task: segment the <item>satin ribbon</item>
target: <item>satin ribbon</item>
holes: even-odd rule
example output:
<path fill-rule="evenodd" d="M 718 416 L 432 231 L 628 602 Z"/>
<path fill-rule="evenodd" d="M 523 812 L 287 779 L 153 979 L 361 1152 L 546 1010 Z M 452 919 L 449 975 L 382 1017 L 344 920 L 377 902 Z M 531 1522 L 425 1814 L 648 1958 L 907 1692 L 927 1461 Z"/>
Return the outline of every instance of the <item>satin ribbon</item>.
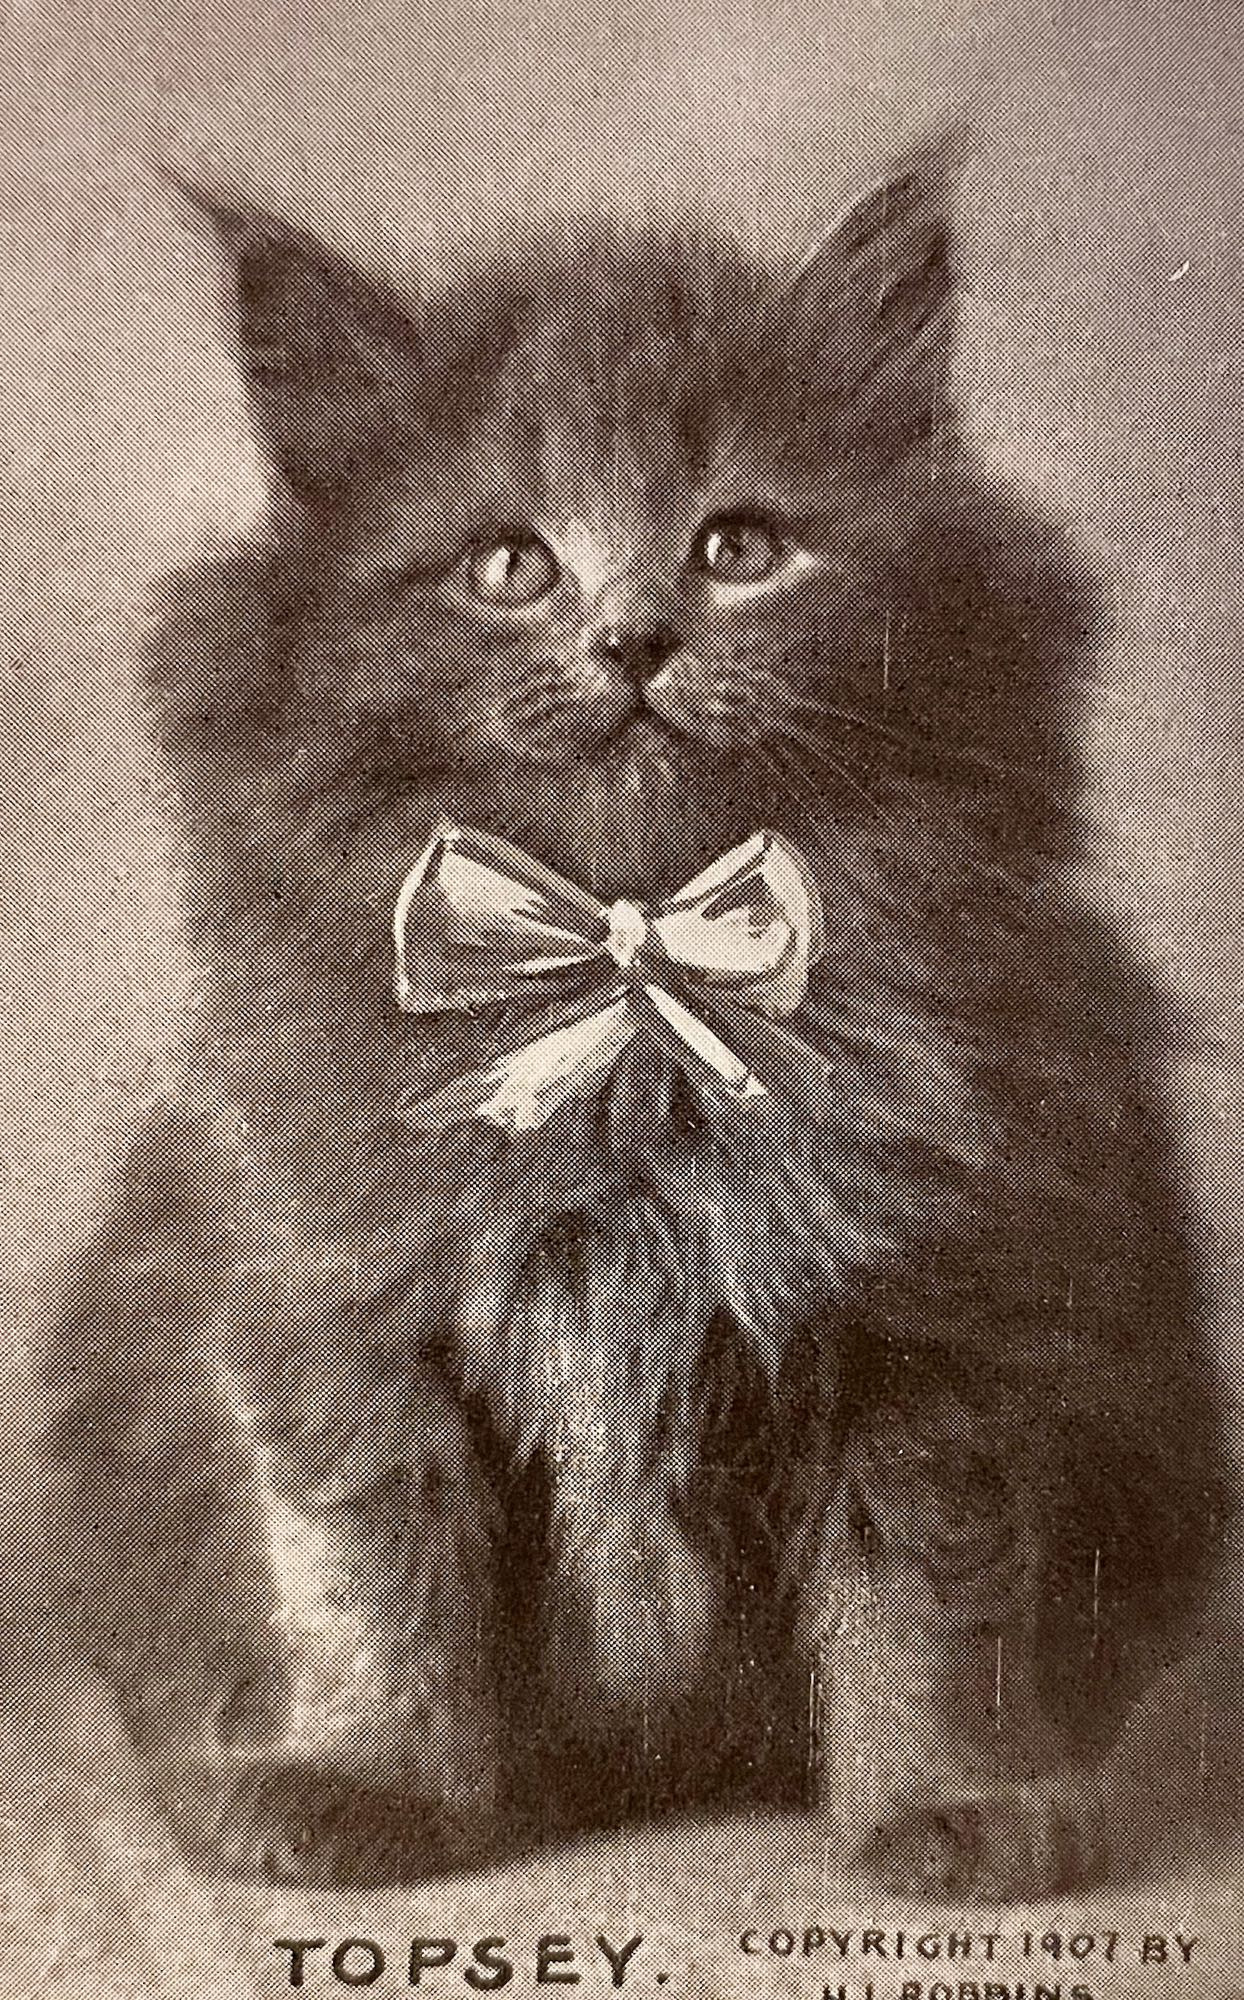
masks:
<path fill-rule="evenodd" d="M 456 1074 L 424 1076 L 402 1099 L 400 1115 L 425 1130 L 441 1131 L 474 1119 L 510 1131 L 535 1131 L 565 1104 L 598 1091 L 636 1036 L 647 1036 L 677 1062 L 708 1102 L 757 1107 L 776 1092 L 814 1105 L 830 1086 L 828 1066 L 816 1051 L 778 1023 L 798 1010 L 825 940 L 822 908 L 809 868 L 788 840 L 763 830 L 718 859 L 674 895 L 649 907 L 623 898 L 608 905 L 493 835 L 448 826 L 437 833 L 401 888 L 395 916 L 398 1004 L 407 1014 L 474 1016 L 491 1046 L 481 1063 L 476 1039 Z"/>

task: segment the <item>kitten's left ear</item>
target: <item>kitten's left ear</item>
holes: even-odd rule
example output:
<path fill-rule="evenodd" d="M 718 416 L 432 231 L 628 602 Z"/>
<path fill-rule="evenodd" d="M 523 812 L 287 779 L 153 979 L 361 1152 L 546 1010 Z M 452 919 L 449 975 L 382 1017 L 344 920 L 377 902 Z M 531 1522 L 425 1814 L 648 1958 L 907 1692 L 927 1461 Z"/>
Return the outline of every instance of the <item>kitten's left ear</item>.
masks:
<path fill-rule="evenodd" d="M 783 303 L 785 352 L 807 398 L 830 395 L 851 424 L 864 424 L 874 444 L 899 454 L 925 440 L 943 407 L 952 333 L 955 275 L 950 207 L 963 156 L 962 134 L 951 130 L 910 150 L 880 185 L 863 197 L 816 247 L 788 288 Z"/>

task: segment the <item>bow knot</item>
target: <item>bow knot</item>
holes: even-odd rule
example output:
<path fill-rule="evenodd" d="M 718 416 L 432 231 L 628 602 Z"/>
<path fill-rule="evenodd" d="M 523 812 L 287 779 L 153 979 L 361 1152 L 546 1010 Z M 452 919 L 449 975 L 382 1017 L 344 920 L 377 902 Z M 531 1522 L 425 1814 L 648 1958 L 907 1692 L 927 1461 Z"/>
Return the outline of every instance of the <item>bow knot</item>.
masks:
<path fill-rule="evenodd" d="M 646 911 L 641 907 L 624 899 L 617 899 L 607 911 L 609 926 L 607 949 L 621 971 L 629 971 L 649 935 L 649 923 Z"/>
<path fill-rule="evenodd" d="M 423 1128 L 437 1130 L 476 1119 L 515 1131 L 540 1127 L 563 1104 L 600 1088 L 635 1035 L 653 1038 L 713 1102 L 750 1103 L 784 1089 L 798 1097 L 825 1092 L 825 1064 L 807 1044 L 777 1024 L 798 1009 L 824 941 L 823 917 L 811 872 L 789 841 L 762 831 L 715 861 L 670 898 L 648 907 L 624 898 L 608 905 L 493 835 L 448 826 L 437 833 L 401 887 L 395 919 L 398 1003 L 411 1015 L 495 1013 L 487 1056 L 454 1076 L 428 1076 L 403 1100 L 402 1115 Z"/>

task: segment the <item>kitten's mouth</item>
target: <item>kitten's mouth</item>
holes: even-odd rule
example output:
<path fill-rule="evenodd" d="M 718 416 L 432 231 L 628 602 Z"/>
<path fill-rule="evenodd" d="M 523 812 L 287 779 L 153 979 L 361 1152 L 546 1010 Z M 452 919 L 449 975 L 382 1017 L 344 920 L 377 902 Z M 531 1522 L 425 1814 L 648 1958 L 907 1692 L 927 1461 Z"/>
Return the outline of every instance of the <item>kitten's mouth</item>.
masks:
<path fill-rule="evenodd" d="M 622 761 L 650 759 L 672 749 L 681 741 L 681 733 L 653 712 L 641 698 L 596 741 L 587 752 L 585 761 L 593 765 L 614 768 Z"/>

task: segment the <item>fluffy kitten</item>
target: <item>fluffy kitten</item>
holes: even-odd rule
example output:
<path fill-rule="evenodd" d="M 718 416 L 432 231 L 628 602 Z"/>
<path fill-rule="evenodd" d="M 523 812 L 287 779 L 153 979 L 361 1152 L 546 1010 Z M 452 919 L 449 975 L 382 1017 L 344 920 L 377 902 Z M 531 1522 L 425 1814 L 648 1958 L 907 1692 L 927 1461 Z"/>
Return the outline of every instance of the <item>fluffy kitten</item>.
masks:
<path fill-rule="evenodd" d="M 1201 1599 L 1222 1507 L 1216 1402 L 1155 1083 L 1159 1012 L 1117 943 L 1067 886 L 1077 852 L 1075 728 L 1095 612 L 1062 536 L 985 478 L 958 437 L 947 387 L 954 285 L 941 160 L 931 147 L 860 204 L 793 277 L 704 229 L 571 222 L 418 305 L 276 222 L 206 206 L 237 264 L 241 361 L 282 495 L 266 542 L 176 581 L 151 667 L 153 721 L 179 797 L 187 908 L 207 973 L 179 1096 L 137 1148 L 60 1328 L 49 1374 L 64 1402 L 48 1445 L 70 1470 L 65 1516 L 77 1612 L 184 1831 L 233 1866 L 339 1881 L 463 1864 L 513 1841 L 643 1811 L 815 1796 L 886 1880 L 950 1893 L 1050 1891 L 1106 1864 L 1099 1773 L 1157 1658 L 1178 1657 Z M 401 882 L 442 819 L 492 830 L 601 896 L 653 900 L 762 826 L 792 838 L 818 877 L 829 941 L 794 1027 L 832 1061 L 839 1086 L 824 1118 L 721 1131 L 677 1066 L 636 1042 L 607 1083 L 536 1133 L 420 1135 L 399 1114 L 423 1056 L 462 1022 L 411 1021 L 393 1005 L 392 912 Z M 83 1489 L 107 1534 L 82 1548 Z"/>

